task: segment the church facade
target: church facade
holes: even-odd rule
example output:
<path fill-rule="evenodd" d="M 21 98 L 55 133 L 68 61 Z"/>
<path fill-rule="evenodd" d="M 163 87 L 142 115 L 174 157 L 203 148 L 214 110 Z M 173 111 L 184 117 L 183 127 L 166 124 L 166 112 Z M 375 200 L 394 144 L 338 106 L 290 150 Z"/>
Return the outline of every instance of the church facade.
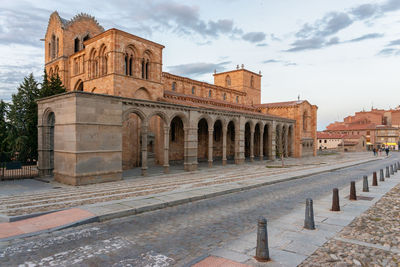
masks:
<path fill-rule="evenodd" d="M 207 162 L 209 167 L 219 160 L 223 165 L 240 164 L 247 160 L 251 161 L 287 157 L 298 157 L 316 154 L 316 106 L 306 101 L 261 104 L 261 74 L 245 69 L 243 65 L 233 70 L 214 74 L 214 85 L 162 71 L 162 54 L 164 46 L 117 29 L 104 30 L 93 17 L 82 13 L 69 20 L 63 19 L 55 11 L 50 17 L 45 38 L 45 67 L 48 75 L 59 75 L 68 92 L 63 94 L 38 100 L 39 168 L 41 175 L 52 175 L 60 182 L 75 185 L 121 180 L 123 170 L 139 167 L 146 176 L 148 168 L 161 164 L 167 174 L 171 165 L 183 165 L 184 169 L 189 171 L 197 169 L 199 162 Z"/>

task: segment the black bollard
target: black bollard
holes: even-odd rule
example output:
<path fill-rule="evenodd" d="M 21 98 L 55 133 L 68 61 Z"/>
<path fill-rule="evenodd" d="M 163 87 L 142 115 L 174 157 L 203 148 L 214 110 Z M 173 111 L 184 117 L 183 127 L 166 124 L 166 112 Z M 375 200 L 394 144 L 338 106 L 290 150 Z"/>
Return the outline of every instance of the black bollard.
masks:
<path fill-rule="evenodd" d="M 267 221 L 264 217 L 260 216 L 258 220 L 257 242 L 257 243 L 255 260 L 259 261 L 264 262 L 269 260 L 269 253 L 268 242 L 267 225 Z"/>
<path fill-rule="evenodd" d="M 394 175 L 394 169 L 392 163 L 390 166 L 390 174 L 393 175 Z"/>
<path fill-rule="evenodd" d="M 340 211 L 339 198 L 339 193 L 338 188 L 334 188 L 333 191 L 332 205 L 332 209 L 330 210 L 335 211 Z"/>
<path fill-rule="evenodd" d="M 377 178 L 375 174 L 373 177 L 372 186 L 378 186 Z"/>
<path fill-rule="evenodd" d="M 390 176 L 389 172 L 389 168 L 390 167 L 386 166 L 386 171 L 385 178 L 389 178 Z"/>
<path fill-rule="evenodd" d="M 306 201 L 305 219 L 304 224 L 304 228 L 310 230 L 314 230 L 315 228 L 314 216 L 313 209 L 313 201 L 311 198 L 307 198 Z"/>
<path fill-rule="evenodd" d="M 363 192 L 369 192 L 368 181 L 368 177 L 369 176 L 365 175 L 363 177 Z M 374 172 L 374 178 L 372 179 L 376 179 L 376 172 Z"/>
<path fill-rule="evenodd" d="M 397 165 L 395 162 L 393 165 L 394 172 L 397 173 L 398 170 Z"/>
<path fill-rule="evenodd" d="M 384 174 L 383 169 L 380 169 L 380 181 L 384 181 Z"/>
<path fill-rule="evenodd" d="M 352 200 L 357 200 L 356 192 L 355 181 L 351 181 L 350 191 L 350 195 L 349 199 Z"/>

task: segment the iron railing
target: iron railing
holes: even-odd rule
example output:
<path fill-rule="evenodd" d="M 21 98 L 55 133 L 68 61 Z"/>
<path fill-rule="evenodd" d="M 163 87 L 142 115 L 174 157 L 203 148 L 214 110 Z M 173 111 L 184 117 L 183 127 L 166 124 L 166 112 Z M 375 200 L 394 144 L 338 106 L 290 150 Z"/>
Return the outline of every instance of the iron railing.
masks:
<path fill-rule="evenodd" d="M 25 163 L 18 161 L 13 161 L 11 162 L 0 162 L 0 180 L 1 180 L 24 179 L 37 177 L 38 175 L 38 169 L 36 163 L 37 162 L 31 162 Z"/>

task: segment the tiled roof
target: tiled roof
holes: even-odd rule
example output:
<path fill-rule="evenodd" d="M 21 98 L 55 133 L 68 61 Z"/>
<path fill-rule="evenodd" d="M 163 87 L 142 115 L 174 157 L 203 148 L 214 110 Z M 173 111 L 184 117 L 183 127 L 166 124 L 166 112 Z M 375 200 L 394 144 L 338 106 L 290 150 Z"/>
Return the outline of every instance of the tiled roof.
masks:
<path fill-rule="evenodd" d="M 317 132 L 317 139 L 341 139 L 345 136 L 347 135 L 341 134 L 332 133 L 324 132 Z"/>
<path fill-rule="evenodd" d="M 158 100 L 172 103 L 181 104 L 196 107 L 207 108 L 219 110 L 232 111 L 245 113 L 270 117 L 291 120 L 290 119 L 274 115 L 262 113 L 252 106 L 240 104 L 233 103 L 226 101 L 209 98 L 206 98 L 197 96 L 187 95 L 171 91 L 164 91 L 164 97 Z"/>
<path fill-rule="evenodd" d="M 296 101 L 290 101 L 284 102 L 266 103 L 258 105 L 255 106 L 259 107 L 270 108 L 287 107 L 292 106 L 296 106 L 306 101 L 304 100 L 300 100 Z"/>
<path fill-rule="evenodd" d="M 374 123 L 370 123 L 368 124 L 352 124 L 342 125 L 344 124 L 338 125 L 331 125 L 327 127 L 327 130 L 330 131 L 339 131 L 358 130 L 371 130 L 376 129 L 376 125 Z"/>

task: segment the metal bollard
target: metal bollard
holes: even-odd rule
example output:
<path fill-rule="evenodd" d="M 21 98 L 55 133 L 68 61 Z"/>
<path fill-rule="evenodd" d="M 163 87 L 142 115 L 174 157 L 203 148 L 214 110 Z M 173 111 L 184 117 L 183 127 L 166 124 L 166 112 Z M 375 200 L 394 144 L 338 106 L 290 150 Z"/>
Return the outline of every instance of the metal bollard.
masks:
<path fill-rule="evenodd" d="M 380 169 L 380 181 L 384 181 L 384 174 L 383 169 Z"/>
<path fill-rule="evenodd" d="M 350 195 L 349 199 L 352 200 L 357 200 L 356 192 L 355 181 L 351 181 L 350 191 Z"/>
<path fill-rule="evenodd" d="M 369 176 L 365 175 L 363 177 L 363 192 L 369 192 L 368 181 L 368 177 Z M 376 180 L 376 172 L 374 172 L 374 176 L 373 179 Z"/>
<path fill-rule="evenodd" d="M 339 198 L 339 193 L 338 188 L 334 188 L 333 190 L 332 207 L 331 211 L 340 211 Z"/>
<path fill-rule="evenodd" d="M 390 174 L 393 175 L 394 175 L 394 169 L 392 163 L 390 166 Z"/>
<path fill-rule="evenodd" d="M 304 227 L 305 229 L 314 230 L 315 228 L 314 216 L 313 209 L 313 201 L 311 198 L 307 198 L 306 201 L 305 219 L 304 223 Z"/>
<path fill-rule="evenodd" d="M 373 177 L 372 186 L 378 186 L 377 176 L 375 174 Z M 374 173 L 376 174 L 375 171 Z"/>
<path fill-rule="evenodd" d="M 398 170 L 397 165 L 395 162 L 393 165 L 394 172 L 397 173 Z"/>
<path fill-rule="evenodd" d="M 267 229 L 267 221 L 264 217 L 260 216 L 258 220 L 257 242 L 257 243 L 255 260 L 264 262 L 269 260 L 268 238 Z"/>
<path fill-rule="evenodd" d="M 390 176 L 389 172 L 389 168 L 390 167 L 386 166 L 386 171 L 385 178 L 389 178 Z"/>

